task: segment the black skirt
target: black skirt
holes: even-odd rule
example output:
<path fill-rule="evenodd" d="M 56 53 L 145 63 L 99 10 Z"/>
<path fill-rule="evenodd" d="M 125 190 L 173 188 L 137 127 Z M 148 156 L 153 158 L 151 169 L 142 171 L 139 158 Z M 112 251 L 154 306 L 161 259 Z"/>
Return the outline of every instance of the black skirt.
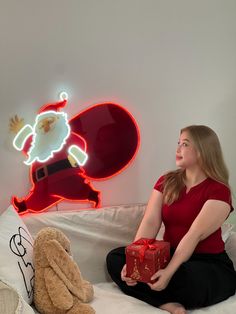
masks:
<path fill-rule="evenodd" d="M 121 280 L 121 271 L 125 263 L 125 247 L 121 247 L 111 251 L 107 256 L 107 269 L 112 279 L 120 288 L 125 294 L 139 299 L 153 306 L 158 307 L 163 304 L 171 302 L 176 302 L 181 304 L 187 309 L 198 308 L 213 305 L 226 299 L 235 294 L 236 286 L 236 273 L 234 269 L 233 264 L 226 253 L 224 252 L 217 254 L 193 254 L 189 260 L 181 265 L 171 279 L 167 287 L 161 291 L 153 291 L 147 284 L 139 282 L 134 286 L 128 286 L 125 282 Z"/>

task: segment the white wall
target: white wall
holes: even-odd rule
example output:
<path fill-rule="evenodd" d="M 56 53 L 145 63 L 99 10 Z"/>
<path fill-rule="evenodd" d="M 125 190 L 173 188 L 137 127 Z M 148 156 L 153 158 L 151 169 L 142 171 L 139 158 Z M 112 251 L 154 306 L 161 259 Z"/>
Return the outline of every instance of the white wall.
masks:
<path fill-rule="evenodd" d="M 236 180 L 235 162 L 236 158 L 235 135 L 236 128 L 235 124 L 236 114 L 235 104 L 236 96 L 235 84 L 236 76 L 236 0 L 76 0 L 6 1 L 2 0 L 0 14 L 0 36 L 1 44 L 0 59 L 1 121 L 0 125 L 1 165 L 1 207 L 6 207 L 12 194 L 24 196 L 29 187 L 27 167 L 22 163 L 24 157 L 11 147 L 11 136 L 8 132 L 8 119 L 16 113 L 24 117 L 26 122 L 33 123 L 37 111 L 44 103 L 57 100 L 59 91 L 66 88 L 71 98 L 66 110 L 70 116 L 97 102 L 108 101 L 115 101 L 128 108 L 136 118 L 141 130 L 141 146 L 138 156 L 131 166 L 118 176 L 103 182 L 94 182 L 94 186 L 102 191 L 103 205 L 138 202 L 146 202 L 157 177 L 167 170 L 175 167 L 174 161 L 176 144 L 181 127 L 191 124 L 206 124 L 215 129 L 219 136 L 225 153 L 225 158 L 231 173 L 231 183 L 235 193 Z"/>

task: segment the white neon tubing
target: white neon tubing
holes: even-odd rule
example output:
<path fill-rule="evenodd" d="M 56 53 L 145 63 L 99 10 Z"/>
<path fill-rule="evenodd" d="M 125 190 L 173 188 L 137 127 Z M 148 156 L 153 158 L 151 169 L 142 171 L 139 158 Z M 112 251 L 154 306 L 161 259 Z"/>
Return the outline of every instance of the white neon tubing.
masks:
<path fill-rule="evenodd" d="M 59 95 L 61 101 L 66 100 L 68 100 L 68 93 L 64 91 L 62 91 Z"/>
<path fill-rule="evenodd" d="M 13 145 L 15 149 L 21 151 L 23 148 L 25 144 L 25 143 L 29 136 L 33 134 L 33 128 L 28 124 L 27 124 L 18 132 L 13 141 Z"/>
<path fill-rule="evenodd" d="M 83 166 L 86 162 L 88 158 L 88 156 L 81 148 L 76 145 L 71 145 L 68 150 L 68 152 L 76 161 L 80 166 Z"/>
<path fill-rule="evenodd" d="M 23 162 L 27 165 L 31 165 L 35 160 L 38 160 L 40 162 L 44 162 L 48 160 L 52 157 L 54 153 L 60 151 L 65 144 L 67 139 L 70 135 L 71 128 L 70 128 L 67 117 L 67 114 L 63 112 L 61 112 L 57 114 L 59 115 L 62 114 L 66 117 L 67 131 L 61 144 L 59 148 L 52 151 L 50 155 L 47 158 L 41 159 L 38 157 L 36 157 L 30 162 L 27 160 Z M 35 145 L 34 137 L 35 133 L 35 129 L 38 123 L 39 119 L 45 116 L 46 117 L 53 113 L 53 115 L 55 115 L 55 111 L 46 111 L 48 112 L 43 112 L 37 115 L 36 120 L 33 131 L 33 141 L 30 150 L 31 152 Z"/>

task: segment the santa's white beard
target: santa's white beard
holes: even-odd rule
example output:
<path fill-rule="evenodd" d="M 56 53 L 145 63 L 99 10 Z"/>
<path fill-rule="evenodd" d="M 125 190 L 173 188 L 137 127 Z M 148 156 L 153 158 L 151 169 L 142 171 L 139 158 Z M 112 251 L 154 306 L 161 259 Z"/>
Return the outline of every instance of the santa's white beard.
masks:
<path fill-rule="evenodd" d="M 56 122 L 54 128 L 49 130 L 47 133 L 37 132 L 34 134 L 32 144 L 30 149 L 28 153 L 28 158 L 25 162 L 25 164 L 30 165 L 35 161 L 44 162 L 53 156 L 54 153 L 60 150 L 65 144 L 68 137 L 70 133 L 70 128 L 65 117 L 61 115 Z M 35 129 L 37 129 L 37 125 L 36 127 Z"/>

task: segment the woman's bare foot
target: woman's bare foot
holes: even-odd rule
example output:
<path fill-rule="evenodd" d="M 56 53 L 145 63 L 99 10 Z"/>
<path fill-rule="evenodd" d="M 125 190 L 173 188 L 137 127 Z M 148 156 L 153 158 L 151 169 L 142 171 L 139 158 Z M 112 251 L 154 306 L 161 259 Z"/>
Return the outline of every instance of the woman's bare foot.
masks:
<path fill-rule="evenodd" d="M 159 308 L 168 312 L 172 314 L 187 314 L 187 311 L 186 310 L 181 304 L 177 303 L 168 303 L 161 305 Z"/>

